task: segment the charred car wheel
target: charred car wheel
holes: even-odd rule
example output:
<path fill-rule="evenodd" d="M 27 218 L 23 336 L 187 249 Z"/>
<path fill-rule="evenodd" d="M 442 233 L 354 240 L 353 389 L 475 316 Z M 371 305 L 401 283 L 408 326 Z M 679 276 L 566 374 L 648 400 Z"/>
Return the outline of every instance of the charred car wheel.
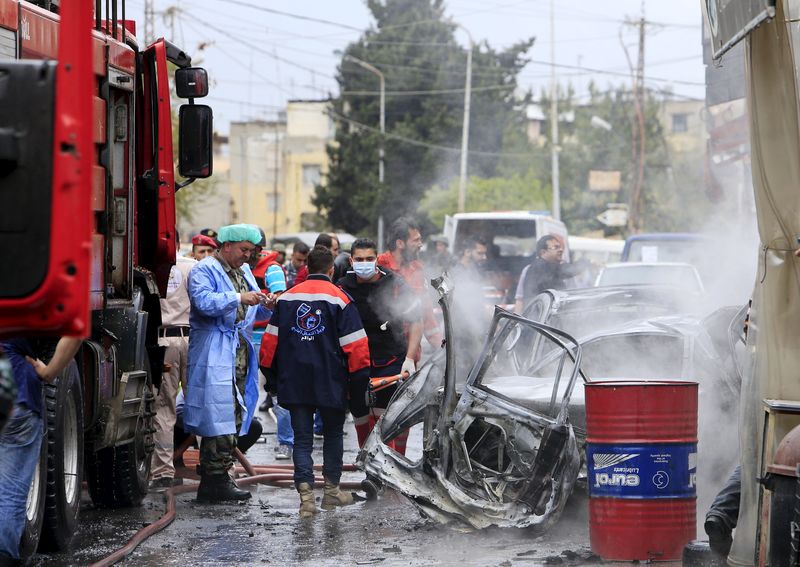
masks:
<path fill-rule="evenodd" d="M 45 510 L 45 505 L 47 458 L 47 434 L 45 433 L 41 444 L 39 461 L 36 467 L 29 491 L 26 506 L 26 521 L 20 544 L 20 557 L 24 561 L 35 553 L 41 536 Z"/>
<path fill-rule="evenodd" d="M 109 508 L 138 506 L 147 493 L 153 446 L 153 434 L 154 398 L 148 386 L 145 390 L 145 408 L 137 423 L 134 439 L 128 443 L 91 452 L 87 457 L 87 479 L 92 500 L 95 506 Z"/>
<path fill-rule="evenodd" d="M 83 477 L 83 407 L 80 377 L 76 365 L 73 361 L 64 371 L 55 384 L 45 385 L 45 395 L 48 463 L 47 472 L 47 485 L 45 497 L 45 512 L 40 549 L 47 551 L 67 550 L 77 527 L 81 496 L 81 484 Z"/>
<path fill-rule="evenodd" d="M 381 484 L 376 478 L 368 477 L 361 482 L 361 487 L 365 494 L 367 500 L 372 501 L 377 500 L 379 496 L 383 491 L 383 488 Z"/>
<path fill-rule="evenodd" d="M 712 551 L 708 541 L 692 540 L 685 545 L 682 556 L 682 563 L 684 567 L 725 567 L 727 564 L 726 558 Z"/>

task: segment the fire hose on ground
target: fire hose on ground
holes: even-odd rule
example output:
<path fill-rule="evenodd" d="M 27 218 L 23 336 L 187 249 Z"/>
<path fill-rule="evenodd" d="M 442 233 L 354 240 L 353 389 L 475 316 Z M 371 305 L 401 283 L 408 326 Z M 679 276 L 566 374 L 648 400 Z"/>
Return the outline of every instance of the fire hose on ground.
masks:
<path fill-rule="evenodd" d="M 128 556 L 144 541 L 170 525 L 176 517 L 175 496 L 196 491 L 199 485 L 188 485 L 171 487 L 164 492 L 166 508 L 164 513 L 159 519 L 136 532 L 124 546 L 105 558 L 91 565 L 91 567 L 104 567 L 112 565 Z M 293 483 L 293 465 L 254 465 L 236 448 L 234 454 L 241 465 L 234 468 L 234 473 L 246 473 L 248 477 L 237 479 L 237 485 L 264 484 L 281 488 L 291 487 Z M 369 389 L 367 395 L 370 400 L 376 392 L 402 382 L 409 374 L 404 372 L 393 376 L 370 378 Z M 360 482 L 342 482 L 339 487 L 350 490 L 362 488 Z M 353 472 L 357 470 L 354 465 L 343 465 L 343 472 Z M 314 482 L 323 482 L 322 477 L 316 477 Z M 317 465 L 314 470 L 321 470 L 321 466 Z"/>
<path fill-rule="evenodd" d="M 196 491 L 200 484 L 185 485 L 172 487 L 164 492 L 166 508 L 164 513 L 159 519 L 136 532 L 125 545 L 100 561 L 93 563 L 90 567 L 106 567 L 112 565 L 128 556 L 145 540 L 161 531 L 173 522 L 176 516 L 176 496 Z M 241 466 L 234 467 L 236 473 L 244 472 L 250 476 L 235 480 L 239 486 L 255 484 L 264 484 L 282 488 L 293 487 L 293 465 L 252 465 L 249 461 L 239 450 L 235 448 L 235 455 Z M 344 489 L 352 490 L 360 488 L 360 482 L 341 482 L 340 487 Z M 354 465 L 345 464 L 342 472 L 353 472 L 358 471 Z M 316 465 L 314 470 L 321 470 L 321 466 Z M 317 477 L 315 481 L 320 482 L 323 478 Z"/>

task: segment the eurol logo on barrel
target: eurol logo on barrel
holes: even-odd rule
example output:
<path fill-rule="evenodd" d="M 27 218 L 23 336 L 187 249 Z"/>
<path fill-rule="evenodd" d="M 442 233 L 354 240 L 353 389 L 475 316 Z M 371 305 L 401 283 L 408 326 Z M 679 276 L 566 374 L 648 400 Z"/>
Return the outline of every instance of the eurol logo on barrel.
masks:
<path fill-rule="evenodd" d="M 615 445 L 592 444 L 587 446 L 588 481 L 591 496 L 637 499 L 672 498 L 693 498 L 696 494 L 696 444 L 683 443 L 679 444 Z"/>

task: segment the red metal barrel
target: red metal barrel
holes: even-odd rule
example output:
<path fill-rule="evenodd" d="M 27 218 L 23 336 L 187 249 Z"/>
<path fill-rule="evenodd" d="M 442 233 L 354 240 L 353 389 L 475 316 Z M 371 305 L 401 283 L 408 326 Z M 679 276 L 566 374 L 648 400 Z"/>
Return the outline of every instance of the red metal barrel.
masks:
<path fill-rule="evenodd" d="M 614 381 L 585 384 L 587 436 L 587 465 L 590 500 L 590 538 L 592 550 L 604 559 L 623 560 L 681 560 L 684 545 L 696 536 L 696 491 L 695 487 L 697 434 L 698 384 L 693 382 L 643 381 Z"/>

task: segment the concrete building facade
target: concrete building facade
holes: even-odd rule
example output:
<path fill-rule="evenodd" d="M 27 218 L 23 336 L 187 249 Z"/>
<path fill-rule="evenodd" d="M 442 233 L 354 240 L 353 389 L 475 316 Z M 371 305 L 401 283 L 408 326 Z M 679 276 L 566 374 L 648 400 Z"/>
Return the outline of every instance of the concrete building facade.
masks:
<path fill-rule="evenodd" d="M 333 124 L 326 111 L 329 102 L 322 100 L 289 101 L 285 111 L 272 121 L 232 122 L 230 132 L 230 190 L 233 207 L 233 221 L 258 225 L 269 235 L 296 232 L 310 229 L 317 224 L 316 209 L 312 203 L 315 188 L 327 171 L 328 162 L 326 147 L 334 135 Z"/>
<path fill-rule="evenodd" d="M 188 216 L 179 212 L 177 221 L 179 233 L 183 244 L 189 243 L 192 236 L 198 233 L 202 228 L 211 228 L 215 229 L 231 223 L 232 213 L 230 177 L 230 165 L 229 142 L 228 137 L 215 135 L 213 142 L 214 153 L 213 158 L 213 175 L 207 180 L 201 180 L 180 190 L 177 197 L 189 201 L 184 208 L 188 209 Z"/>
<path fill-rule="evenodd" d="M 276 120 L 266 121 L 232 122 L 230 128 L 230 149 L 231 171 L 230 182 L 234 222 L 255 224 L 268 232 L 272 231 L 275 215 L 279 213 L 280 197 L 282 191 L 281 172 L 284 140 L 286 133 L 286 119 L 280 115 Z"/>
<path fill-rule="evenodd" d="M 701 100 L 683 100 L 666 98 L 660 105 L 658 116 L 664 132 L 664 136 L 672 154 L 701 156 L 705 154 L 707 137 L 704 119 L 705 102 Z"/>
<path fill-rule="evenodd" d="M 284 168 L 283 193 L 284 198 L 279 209 L 282 219 L 275 233 L 281 233 L 313 230 L 318 223 L 316 208 L 312 203 L 315 187 L 327 172 L 328 166 L 327 145 L 333 140 L 334 132 L 333 122 L 327 113 L 328 101 L 289 101 L 286 112 L 287 134 L 283 160 Z"/>

